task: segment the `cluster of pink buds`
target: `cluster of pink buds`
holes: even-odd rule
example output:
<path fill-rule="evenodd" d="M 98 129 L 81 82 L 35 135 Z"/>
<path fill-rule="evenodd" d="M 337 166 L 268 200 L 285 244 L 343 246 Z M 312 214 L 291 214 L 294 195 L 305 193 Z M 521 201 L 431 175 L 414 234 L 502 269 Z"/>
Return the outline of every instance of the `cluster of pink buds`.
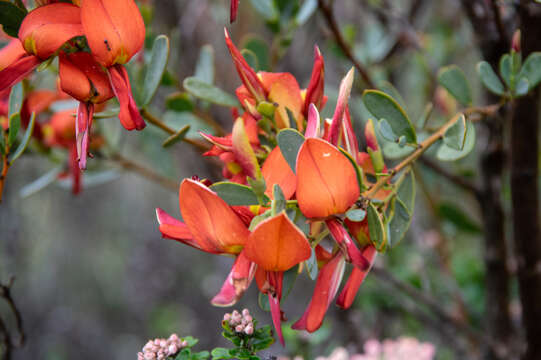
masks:
<path fill-rule="evenodd" d="M 247 335 L 252 335 L 254 332 L 254 324 L 253 319 L 248 309 L 244 309 L 240 314 L 236 309 L 231 313 L 226 313 L 224 316 L 223 321 L 228 323 L 231 329 L 238 333 L 243 333 Z"/>
<path fill-rule="evenodd" d="M 143 348 L 142 351 L 137 354 L 137 360 L 164 360 L 171 356 L 176 355 L 179 351 L 188 346 L 187 341 L 183 341 L 177 334 L 172 334 L 168 339 L 158 338 L 153 340 L 149 340 Z"/>

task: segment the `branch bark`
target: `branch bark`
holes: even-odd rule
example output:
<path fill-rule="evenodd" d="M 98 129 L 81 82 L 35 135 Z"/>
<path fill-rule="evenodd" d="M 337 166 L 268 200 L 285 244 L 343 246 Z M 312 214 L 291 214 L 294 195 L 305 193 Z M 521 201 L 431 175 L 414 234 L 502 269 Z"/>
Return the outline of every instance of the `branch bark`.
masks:
<path fill-rule="evenodd" d="M 513 224 L 513 241 L 518 262 L 518 277 L 520 298 L 522 307 L 522 317 L 526 333 L 527 350 L 521 359 L 526 360 L 541 359 L 541 244 L 539 222 L 539 191 L 538 187 L 539 175 L 538 165 L 539 157 L 539 105 L 540 93 L 539 89 L 529 96 L 519 99 L 514 105 L 514 112 L 511 127 L 511 181 Z M 541 5 L 523 1 L 517 6 L 521 22 L 523 54 L 525 56 L 534 51 L 541 50 L 539 39 L 541 35 Z"/>

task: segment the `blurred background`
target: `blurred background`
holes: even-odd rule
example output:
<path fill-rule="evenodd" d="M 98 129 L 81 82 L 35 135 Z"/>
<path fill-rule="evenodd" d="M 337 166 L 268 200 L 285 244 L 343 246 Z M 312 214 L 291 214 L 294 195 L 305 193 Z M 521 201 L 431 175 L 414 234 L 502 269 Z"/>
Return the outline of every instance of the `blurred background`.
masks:
<path fill-rule="evenodd" d="M 56 182 L 36 193 L 27 186 L 57 166 L 29 153 L 11 170 L 0 211 L 0 280 L 6 282 L 10 275 L 17 276 L 12 292 L 23 316 L 27 344 L 14 353 L 14 359 L 62 360 L 67 359 L 133 359 L 149 338 L 165 337 L 174 332 L 200 338 L 199 350 L 227 344 L 220 336 L 220 321 L 226 309 L 212 307 L 208 301 L 218 291 L 232 264 L 232 258 L 212 256 L 160 237 L 154 211 L 158 207 L 179 216 L 177 183 L 183 178 L 195 175 L 215 181 L 221 178 L 221 169 L 215 160 L 202 158 L 199 151 L 182 142 L 166 150 L 160 146 L 166 136 L 150 125 L 143 132 L 114 135 L 115 149 L 121 156 L 170 180 L 168 186 L 141 176 L 115 161 L 92 159 L 80 195 L 72 196 L 69 184 Z M 328 354 L 338 345 L 359 353 L 365 340 L 411 336 L 436 345 L 438 359 L 479 359 L 484 347 L 477 340 L 488 324 L 482 208 L 474 194 L 439 175 L 449 171 L 470 183 L 480 183 L 480 157 L 491 145 L 490 131 L 479 125 L 476 150 L 466 158 L 434 171 L 431 154 L 414 168 L 417 181 L 417 201 L 414 221 L 403 244 L 378 257 L 377 266 L 384 269 L 370 274 L 362 286 L 353 308 L 343 312 L 332 305 L 321 330 L 313 334 L 292 332 L 286 324 L 286 348 L 274 344 L 268 355 L 302 355 L 308 358 Z M 315 43 L 319 46 L 326 60 L 326 93 L 330 99 L 324 114 L 328 117 L 334 107 L 339 81 L 353 65 L 337 43 L 324 13 L 317 9 L 317 1 L 242 1 L 237 22 L 229 26 L 229 0 L 161 0 L 143 9 L 148 23 L 148 50 L 157 34 L 166 34 L 171 40 L 171 54 L 166 77 L 150 109 L 174 128 L 192 123 L 191 137 L 196 138 L 195 130 L 210 128 L 198 111 L 171 103 L 170 95 L 182 90 L 182 79 L 195 73 L 202 60 L 201 49 L 208 44 L 214 50 L 214 84 L 232 94 L 240 83 L 223 40 L 224 23 L 236 44 L 257 54 L 259 70 L 293 73 L 302 88 L 307 86 L 312 68 Z M 481 59 L 479 44 L 464 6 L 457 0 L 434 1 L 340 0 L 334 2 L 334 17 L 348 47 L 379 84 L 393 83 L 412 120 L 422 119 L 427 103 L 433 103 L 433 115 L 427 128 L 434 128 L 458 110 L 458 104 L 434 81 L 439 67 L 457 63 L 471 80 L 476 105 L 489 103 L 475 79 L 475 64 Z M 299 319 L 311 296 L 313 283 L 303 275 L 283 306 L 290 323 Z M 366 85 L 358 74 L 350 105 L 360 139 L 366 116 L 360 97 Z M 262 324 L 271 324 L 270 316 L 257 305 L 257 290 L 254 284 L 235 308 L 248 308 Z M 201 103 L 205 115 L 229 131 L 233 119 L 228 109 Z M 519 310 L 514 283 L 510 282 L 510 317 L 516 329 Z M 118 134 L 117 120 L 104 119 L 97 125 L 111 134 Z M 503 212 L 508 213 L 509 189 L 504 183 L 498 196 Z M 418 295 L 427 295 L 433 303 L 422 301 Z M 392 152 L 386 154 L 390 165 L 394 162 Z M 446 310 L 442 316 L 431 307 Z M 4 304 L 0 304 L 0 312 L 8 312 Z M 139 74 L 130 68 L 133 80 Z"/>

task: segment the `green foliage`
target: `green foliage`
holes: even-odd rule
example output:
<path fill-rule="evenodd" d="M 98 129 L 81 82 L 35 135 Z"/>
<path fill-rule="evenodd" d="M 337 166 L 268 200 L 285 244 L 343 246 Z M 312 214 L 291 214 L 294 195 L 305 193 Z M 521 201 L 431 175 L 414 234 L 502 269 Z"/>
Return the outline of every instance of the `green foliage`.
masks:
<path fill-rule="evenodd" d="M 437 158 L 442 161 L 455 161 L 460 159 L 468 155 L 475 147 L 476 133 L 474 124 L 470 121 L 468 121 L 466 126 L 466 130 L 464 144 L 461 150 L 451 147 L 445 142 L 440 146 L 437 152 Z"/>
<path fill-rule="evenodd" d="M 366 107 L 378 120 L 385 119 L 389 124 L 394 134 L 398 137 L 405 136 L 407 143 L 416 144 L 417 140 L 415 130 L 411 122 L 406 113 L 398 103 L 386 93 L 376 90 L 368 90 L 363 93 L 363 101 Z"/>
<path fill-rule="evenodd" d="M 237 333 L 229 325 L 226 321 L 222 322 L 222 327 L 223 329 L 222 336 L 230 341 L 235 346 L 231 349 L 223 348 L 215 348 L 211 353 L 213 360 L 222 359 L 242 359 L 257 360 L 261 359 L 255 354 L 271 346 L 274 342 L 271 327 L 267 325 L 257 329 L 257 320 L 254 320 L 254 331 L 252 335 L 248 335 L 244 333 Z"/>
<path fill-rule="evenodd" d="M 466 138 L 467 130 L 467 126 L 465 117 L 462 113 L 456 122 L 455 122 L 444 132 L 443 138 L 444 144 L 458 151 L 463 151 Z"/>
<path fill-rule="evenodd" d="M 184 139 L 188 133 L 191 127 L 189 124 L 183 127 L 176 133 L 167 138 L 162 144 L 163 147 L 166 148 L 171 146 Z"/>
<path fill-rule="evenodd" d="M 211 45 L 205 45 L 201 48 L 195 70 L 194 77 L 208 84 L 213 84 L 215 79 L 214 54 L 214 50 Z"/>
<path fill-rule="evenodd" d="M 194 105 L 192 100 L 189 94 L 185 92 L 177 92 L 169 95 L 166 99 L 166 105 L 167 109 L 178 112 L 183 112 L 185 111 L 190 112 L 194 109 Z"/>
<path fill-rule="evenodd" d="M 278 145 L 283 156 L 286 161 L 289 165 L 293 172 L 296 173 L 296 165 L 297 155 L 305 139 L 301 133 L 296 130 L 290 129 L 284 129 L 279 132 L 277 138 Z"/>
<path fill-rule="evenodd" d="M 518 78 L 526 78 L 529 84 L 528 91 L 533 90 L 541 81 L 541 52 L 534 52 L 527 57 L 523 65 Z"/>
<path fill-rule="evenodd" d="M 23 138 L 21 142 L 14 153 L 13 152 L 9 158 L 9 163 L 14 163 L 23 153 L 26 149 L 30 141 L 32 133 L 34 129 L 35 123 L 36 118 L 35 113 L 32 113 L 29 124 L 27 128 Z"/>
<path fill-rule="evenodd" d="M 373 244 L 376 248 L 380 252 L 384 251 L 387 245 L 387 235 L 385 229 L 384 224 L 376 208 L 373 203 L 370 203 L 367 210 L 367 217 L 369 229 L 370 238 Z"/>
<path fill-rule="evenodd" d="M 248 186 L 230 182 L 218 182 L 213 184 L 210 188 L 216 192 L 225 202 L 232 206 L 241 206 L 258 205 L 259 201 L 257 196 L 253 189 Z"/>
<path fill-rule="evenodd" d="M 187 91 L 192 95 L 202 100 L 207 101 L 211 103 L 228 107 L 239 107 L 240 105 L 235 97 L 213 85 L 201 80 L 201 79 L 194 77 L 189 77 L 184 80 L 183 85 L 186 91 Z"/>
<path fill-rule="evenodd" d="M 458 66 L 454 65 L 451 65 L 440 69 L 438 76 L 438 82 L 456 99 L 463 105 L 469 106 L 472 102 L 472 95 L 470 86 L 466 77 L 462 70 Z"/>
<path fill-rule="evenodd" d="M 245 50 L 249 50 L 256 57 L 257 61 L 257 66 L 256 71 L 270 71 L 270 50 L 268 44 L 263 39 L 258 36 L 254 35 L 249 35 L 244 37 L 242 41 L 242 48 Z"/>
<path fill-rule="evenodd" d="M 142 92 L 142 99 L 141 106 L 143 107 L 148 105 L 152 100 L 161 82 L 161 80 L 166 69 L 168 61 L 170 49 L 169 41 L 168 37 L 164 35 L 160 35 L 155 39 L 151 53 L 151 57 L 146 70 Z"/>
<path fill-rule="evenodd" d="M 5 33 L 12 37 L 18 37 L 19 28 L 27 13 L 26 9 L 22 8 L 9 1 L 3 0 L 0 3 L 0 23 Z"/>
<path fill-rule="evenodd" d="M 449 202 L 444 202 L 439 204 L 438 208 L 438 212 L 439 216 L 453 224 L 458 229 L 465 232 L 474 233 L 480 233 L 481 229 L 480 225 L 471 220 L 469 216 L 465 214 L 462 210 L 455 205 Z"/>
<path fill-rule="evenodd" d="M 481 80 L 483 84 L 488 90 L 497 95 L 503 95 L 505 91 L 504 85 L 503 85 L 498 76 L 494 71 L 491 65 L 485 61 L 481 61 L 477 66 L 477 70 Z"/>

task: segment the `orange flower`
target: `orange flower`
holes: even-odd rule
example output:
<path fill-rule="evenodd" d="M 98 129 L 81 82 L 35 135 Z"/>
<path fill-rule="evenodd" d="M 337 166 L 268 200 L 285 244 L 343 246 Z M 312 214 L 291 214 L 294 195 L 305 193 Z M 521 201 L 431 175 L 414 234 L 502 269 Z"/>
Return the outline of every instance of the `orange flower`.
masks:
<path fill-rule="evenodd" d="M 0 77 L 0 90 L 10 87 L 26 76 L 43 61 L 50 57 L 65 43 L 72 38 L 83 35 L 83 29 L 81 25 L 80 8 L 74 5 L 66 3 L 57 3 L 39 7 L 29 13 L 24 19 L 19 30 L 19 36 L 20 44 L 25 51 L 23 55 L 19 46 L 11 44 L 11 48 L 0 54 Z"/>
<path fill-rule="evenodd" d="M 85 35 L 92 53 L 97 61 L 99 63 L 108 69 L 109 79 L 112 89 L 120 104 L 119 118 L 123 126 L 128 130 L 142 130 L 146 125 L 140 114 L 132 94 L 130 81 L 126 70 L 122 65 L 129 61 L 143 46 L 145 35 L 145 26 L 141 15 L 137 6 L 133 0 L 117 0 L 113 1 L 95 0 L 83 0 L 81 7 L 81 20 Z"/>
<path fill-rule="evenodd" d="M 181 183 L 179 195 L 179 203 L 184 223 L 169 215 L 161 209 L 156 209 L 157 217 L 160 231 L 165 238 L 173 239 L 203 251 L 216 254 L 230 254 L 237 255 L 235 263 L 220 292 L 213 298 L 212 303 L 219 306 L 229 306 L 236 302 L 249 286 L 254 275 L 255 265 L 245 257 L 244 252 L 241 252 L 250 234 L 246 225 L 233 209 L 228 205 L 214 192 L 199 182 L 187 179 Z"/>
<path fill-rule="evenodd" d="M 247 258 L 257 264 L 258 268 L 256 276 L 260 290 L 268 295 L 273 322 L 282 346 L 284 342 L 281 327 L 281 317 L 280 302 L 282 295 L 282 289 L 283 273 L 299 263 L 308 259 L 311 254 L 311 247 L 303 232 L 293 224 L 284 212 L 265 220 L 258 224 L 249 237 L 244 250 Z"/>
<path fill-rule="evenodd" d="M 109 84 L 107 74 L 103 69 L 93 58 L 91 54 L 83 52 L 79 52 L 68 55 L 62 52 L 60 55 L 59 70 L 61 89 L 70 95 L 80 102 L 80 104 L 77 112 L 76 125 L 77 151 L 79 159 L 79 165 L 81 169 L 86 169 L 86 162 L 88 151 L 88 146 L 90 139 L 90 131 L 92 123 L 94 111 L 94 105 L 108 100 L 113 97 L 113 92 Z"/>
<path fill-rule="evenodd" d="M 324 219 L 332 215 L 345 213 L 356 201 L 360 195 L 356 172 L 352 164 L 336 147 L 321 139 L 315 138 L 308 138 L 301 147 L 297 159 L 297 178 L 296 195 L 301 212 L 308 218 Z"/>

